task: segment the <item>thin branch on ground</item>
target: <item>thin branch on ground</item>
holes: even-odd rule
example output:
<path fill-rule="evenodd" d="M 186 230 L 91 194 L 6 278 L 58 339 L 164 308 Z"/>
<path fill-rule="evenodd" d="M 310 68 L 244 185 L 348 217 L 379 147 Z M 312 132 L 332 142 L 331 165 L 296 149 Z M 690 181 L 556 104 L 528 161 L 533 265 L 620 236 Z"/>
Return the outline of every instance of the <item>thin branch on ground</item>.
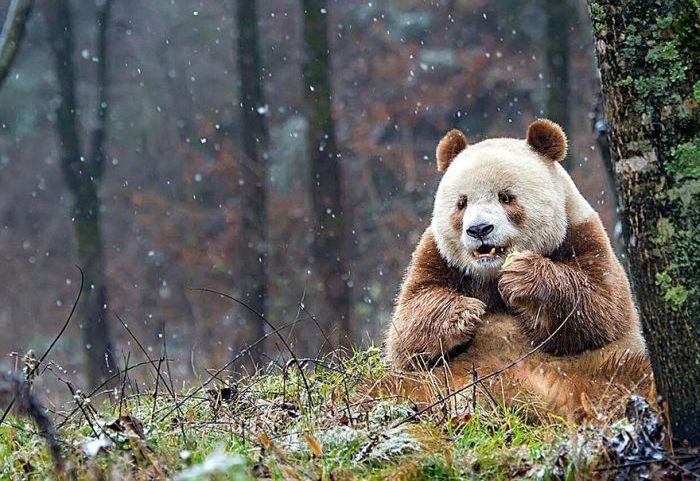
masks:
<path fill-rule="evenodd" d="M 31 378 L 39 367 L 43 362 L 66 330 L 76 310 L 83 291 L 85 278 L 83 270 L 78 266 L 76 266 L 80 273 L 80 286 L 71 310 L 62 327 L 58 333 L 44 353 L 29 372 L 26 377 Z M 15 402 L 17 394 L 15 395 L 9 403 L 0 418 L 0 426 L 4 422 L 8 414 Z"/>

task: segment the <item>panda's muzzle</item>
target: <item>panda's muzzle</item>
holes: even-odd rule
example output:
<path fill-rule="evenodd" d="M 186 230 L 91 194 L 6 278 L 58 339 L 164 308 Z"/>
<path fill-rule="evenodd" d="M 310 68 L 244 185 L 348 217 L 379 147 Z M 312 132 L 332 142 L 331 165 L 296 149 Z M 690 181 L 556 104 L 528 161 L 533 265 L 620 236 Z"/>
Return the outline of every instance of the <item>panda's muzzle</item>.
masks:
<path fill-rule="evenodd" d="M 471 237 L 478 239 L 484 240 L 484 238 L 494 230 L 494 226 L 489 223 L 478 223 L 473 225 L 472 225 L 466 229 L 466 233 Z"/>
<path fill-rule="evenodd" d="M 498 246 L 482 243 L 482 245 L 476 250 L 472 252 L 473 256 L 478 259 L 483 258 L 491 258 L 505 254 L 506 248 L 504 247 Z"/>

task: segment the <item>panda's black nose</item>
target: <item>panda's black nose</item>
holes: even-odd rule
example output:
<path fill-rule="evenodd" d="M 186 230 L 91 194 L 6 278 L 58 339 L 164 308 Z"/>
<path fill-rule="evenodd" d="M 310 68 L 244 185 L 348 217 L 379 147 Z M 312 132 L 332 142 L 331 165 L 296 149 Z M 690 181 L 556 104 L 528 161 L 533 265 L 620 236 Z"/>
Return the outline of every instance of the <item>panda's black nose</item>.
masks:
<path fill-rule="evenodd" d="M 482 239 L 494 230 L 494 225 L 485 223 L 480 223 L 470 226 L 467 230 L 467 234 L 473 238 Z"/>

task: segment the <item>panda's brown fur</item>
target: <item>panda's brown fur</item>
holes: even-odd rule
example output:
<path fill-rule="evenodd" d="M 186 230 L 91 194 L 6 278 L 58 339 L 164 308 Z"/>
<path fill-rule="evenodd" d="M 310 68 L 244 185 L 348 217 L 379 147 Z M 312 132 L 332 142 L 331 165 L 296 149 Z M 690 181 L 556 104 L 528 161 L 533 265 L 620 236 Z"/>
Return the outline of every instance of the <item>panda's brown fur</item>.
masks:
<path fill-rule="evenodd" d="M 566 204 L 550 215 L 567 217 L 537 225 L 539 211 L 528 212 L 527 199 L 515 198 L 501 205 L 509 230 L 536 236 L 528 222 L 546 230 L 552 239 L 529 241 L 534 250 L 511 252 L 512 263 L 483 275 L 471 263 L 470 253 L 462 252 L 456 234 L 463 231 L 464 202 L 448 212 L 439 196 L 452 196 L 449 200 L 459 199 L 457 189 L 450 185 L 438 191 L 433 223 L 423 235 L 416 249 L 399 294 L 388 332 L 386 346 L 388 358 L 396 368 L 407 370 L 429 370 L 437 361 L 448 359 L 452 390 L 471 379 L 473 367 L 481 375 L 503 368 L 544 342 L 540 348 L 490 382 L 500 383 L 498 391 L 507 403 L 525 397 L 538 399 L 551 409 L 568 416 L 580 414 L 588 398 L 602 399 L 623 389 L 631 389 L 650 382 L 650 372 L 639 322 L 626 275 L 614 254 L 599 217 L 582 197 L 558 162 L 566 156 L 567 142 L 561 127 L 547 120 L 538 120 L 529 126 L 525 141 L 498 139 L 484 142 L 485 147 L 460 156 L 467 148 L 466 138 L 458 131 L 450 131 L 439 144 L 437 150 L 438 170 L 445 173 L 458 156 L 462 167 L 469 162 L 481 162 L 491 170 L 483 175 L 498 175 L 499 155 L 531 164 L 534 170 L 523 176 L 544 172 L 561 185 L 553 185 L 552 200 Z M 412 384 L 404 380 L 402 386 L 410 391 L 423 389 L 423 382 Z M 435 232 L 436 226 L 444 230 L 454 230 L 446 240 L 444 232 Z M 511 185 L 522 181 L 511 172 Z M 450 181 L 457 186 L 462 180 L 458 178 Z M 537 179 L 530 178 L 537 189 Z"/>

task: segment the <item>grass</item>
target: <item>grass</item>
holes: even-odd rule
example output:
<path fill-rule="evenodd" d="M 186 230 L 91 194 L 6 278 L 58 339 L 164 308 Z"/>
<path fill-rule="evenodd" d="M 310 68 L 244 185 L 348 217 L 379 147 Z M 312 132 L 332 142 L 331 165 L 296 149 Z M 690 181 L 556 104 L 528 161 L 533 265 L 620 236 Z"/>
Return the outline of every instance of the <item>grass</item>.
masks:
<path fill-rule="evenodd" d="M 0 428 L 0 476 L 4 479 L 52 479 L 63 476 L 74 479 L 309 479 L 328 480 L 351 479 L 453 480 L 464 479 L 584 479 L 595 476 L 597 467 L 607 465 L 599 430 L 576 427 L 552 416 L 541 417 L 537 423 L 527 422 L 523 413 L 510 409 L 444 403 L 414 419 L 400 424 L 422 406 L 393 396 L 382 396 L 369 389 L 388 372 L 380 350 L 373 347 L 344 358 L 333 357 L 307 365 L 303 377 L 295 364 L 233 379 L 218 379 L 204 388 L 193 387 L 172 397 L 159 379 L 158 394 L 132 391 L 128 373 L 121 378 L 116 401 L 99 401 L 79 395 L 60 412 L 54 413 L 64 465 L 63 472 L 58 473 L 44 442 L 31 421 L 11 416 Z M 625 430 L 624 421 L 606 430 Z"/>

